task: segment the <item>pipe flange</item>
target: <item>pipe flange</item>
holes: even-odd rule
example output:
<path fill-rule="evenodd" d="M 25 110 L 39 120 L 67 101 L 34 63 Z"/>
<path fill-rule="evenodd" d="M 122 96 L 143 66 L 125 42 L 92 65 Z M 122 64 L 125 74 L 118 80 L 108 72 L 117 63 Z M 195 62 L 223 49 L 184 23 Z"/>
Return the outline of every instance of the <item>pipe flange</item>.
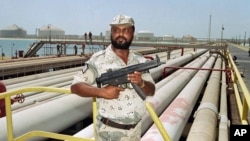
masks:
<path fill-rule="evenodd" d="M 197 111 L 201 110 L 202 109 L 210 109 L 216 113 L 217 115 L 218 113 L 217 107 L 213 104 L 209 102 L 205 102 L 203 103 L 199 106 L 199 107 Z"/>

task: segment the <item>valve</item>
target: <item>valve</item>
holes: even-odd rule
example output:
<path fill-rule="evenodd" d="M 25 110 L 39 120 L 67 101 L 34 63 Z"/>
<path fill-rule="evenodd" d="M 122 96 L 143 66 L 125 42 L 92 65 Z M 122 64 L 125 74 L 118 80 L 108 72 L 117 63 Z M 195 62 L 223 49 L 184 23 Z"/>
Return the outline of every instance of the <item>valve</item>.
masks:
<path fill-rule="evenodd" d="M 21 104 L 22 103 L 23 103 L 25 99 L 23 94 L 17 94 L 14 99 L 13 101 L 16 102 L 16 101 Z"/>

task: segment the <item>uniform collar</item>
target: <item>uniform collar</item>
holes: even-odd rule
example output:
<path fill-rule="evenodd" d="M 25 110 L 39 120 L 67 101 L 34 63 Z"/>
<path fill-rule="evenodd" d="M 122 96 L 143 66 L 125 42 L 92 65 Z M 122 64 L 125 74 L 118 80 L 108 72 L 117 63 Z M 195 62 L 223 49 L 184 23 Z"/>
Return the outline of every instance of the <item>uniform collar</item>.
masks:
<path fill-rule="evenodd" d="M 105 60 L 118 60 L 122 62 L 124 64 L 125 64 L 120 57 L 118 57 L 112 49 L 111 44 L 106 48 L 106 51 Z M 128 65 L 133 59 L 133 52 L 130 48 L 129 50 L 128 61 Z"/>

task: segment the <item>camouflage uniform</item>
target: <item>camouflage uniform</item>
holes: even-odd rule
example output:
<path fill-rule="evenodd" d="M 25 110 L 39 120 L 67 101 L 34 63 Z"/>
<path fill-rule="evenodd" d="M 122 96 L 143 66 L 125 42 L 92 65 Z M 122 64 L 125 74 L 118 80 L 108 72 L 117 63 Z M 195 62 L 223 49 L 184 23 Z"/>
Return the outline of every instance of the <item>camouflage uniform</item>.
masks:
<path fill-rule="evenodd" d="M 110 100 L 102 98 L 97 98 L 97 102 L 98 112 L 96 130 L 97 133 L 96 140 L 105 141 L 139 141 L 141 136 L 141 120 L 146 111 L 145 101 L 140 98 L 133 88 L 131 84 L 127 84 L 120 87 L 126 88 L 124 91 L 120 92 L 118 99 L 114 99 Z M 99 76 L 103 73 L 107 72 L 108 69 L 117 69 L 126 67 L 132 65 L 145 62 L 146 60 L 142 55 L 135 53 L 131 49 L 128 58 L 127 66 L 113 51 L 110 44 L 105 51 L 103 50 L 96 53 L 85 63 L 88 64 L 84 66 L 82 71 L 75 75 L 74 79 L 73 84 L 82 81 L 92 85 L 96 84 L 95 83 L 95 78 Z M 105 117 L 117 123 L 122 124 L 137 124 L 135 128 L 127 130 L 123 129 L 114 128 L 104 124 L 100 120 L 101 117 Z M 147 81 L 154 82 L 149 72 L 145 72 L 142 74 L 142 78 Z"/>

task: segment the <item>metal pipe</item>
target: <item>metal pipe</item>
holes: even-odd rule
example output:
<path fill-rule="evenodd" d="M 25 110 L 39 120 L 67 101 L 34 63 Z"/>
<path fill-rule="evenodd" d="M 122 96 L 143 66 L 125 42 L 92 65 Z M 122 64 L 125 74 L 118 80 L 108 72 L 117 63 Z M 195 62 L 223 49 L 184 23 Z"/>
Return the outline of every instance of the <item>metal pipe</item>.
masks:
<path fill-rule="evenodd" d="M 202 140 L 205 141 L 212 141 L 216 140 L 216 130 L 218 115 L 218 107 L 220 90 L 220 86 L 221 72 L 217 71 L 212 71 L 208 84 L 205 91 L 200 105 L 198 109 L 195 114 L 195 118 L 188 135 L 187 140 L 188 141 L 198 141 Z M 221 58 L 218 58 L 215 64 L 214 69 L 221 69 Z"/>
<path fill-rule="evenodd" d="M 202 49 L 194 53 L 190 53 L 183 56 L 179 57 L 175 59 L 167 60 L 167 62 L 163 65 L 160 66 L 156 68 L 150 69 L 150 72 L 155 81 L 157 82 L 162 75 L 162 73 L 159 73 L 159 71 L 162 72 L 163 68 L 169 66 L 173 66 L 173 65 L 177 66 L 181 66 L 189 62 L 195 58 L 199 56 L 207 51 L 206 49 Z M 169 71 L 171 71 L 170 69 Z"/>
<path fill-rule="evenodd" d="M 47 77 L 57 76 L 57 75 L 70 73 L 75 72 L 81 70 L 82 67 L 75 67 L 77 68 L 73 68 L 61 70 L 50 72 L 43 73 L 32 75 L 21 77 L 15 78 L 4 80 L 2 80 L 3 83 L 8 86 L 9 85 L 20 83 L 26 82 L 28 81 L 35 80 Z"/>
<path fill-rule="evenodd" d="M 179 69 L 173 73 L 160 81 L 156 84 L 156 89 L 158 89 L 163 86 L 167 83 L 173 79 L 177 76 L 181 74 L 184 70 L 183 69 Z M 195 67 L 195 64 L 193 63 L 199 62 L 197 61 L 201 60 L 202 56 L 206 56 L 206 54 L 203 55 L 197 58 L 193 61 L 183 67 L 191 67 L 191 66 Z"/>
<path fill-rule="evenodd" d="M 31 94 L 35 94 L 34 95 L 27 97 L 26 96 L 23 103 L 20 103 L 22 104 L 16 102 L 12 104 L 12 111 L 19 110 L 24 107 L 25 110 L 27 105 L 28 106 L 35 104 L 39 102 L 48 100 L 52 98 L 64 96 L 65 95 L 62 95 L 58 93 L 39 92 L 34 92 Z M 67 81 L 59 84 L 53 85 L 49 86 L 51 87 L 64 88 L 69 88 L 71 84 L 71 82 Z M 27 96 L 26 93 L 25 95 Z"/>
<path fill-rule="evenodd" d="M 180 50 L 178 49 L 171 51 L 170 56 L 171 59 L 175 59 L 177 57 L 183 56 L 184 52 L 183 50 L 185 49 L 181 48 Z M 158 55 L 161 61 L 162 62 L 166 62 L 168 58 L 168 56 L 167 52 L 159 52 L 159 53 L 149 54 L 146 56 L 150 56 L 155 57 L 156 54 Z M 185 52 L 185 54 L 188 54 L 193 52 L 192 50 L 188 49 L 186 49 Z"/>
<path fill-rule="evenodd" d="M 192 78 L 192 79 L 173 101 L 167 108 L 160 117 L 160 121 L 161 120 L 163 125 L 167 131 L 172 140 L 172 141 L 176 141 L 179 140 L 181 134 L 192 111 L 193 108 L 204 85 L 209 74 L 209 71 L 201 70 Z M 144 141 L 149 140 L 151 141 L 156 140 L 158 141 L 163 140 L 155 125 L 153 125 L 144 135 L 141 140 Z M 202 66 L 205 68 L 209 68 L 213 65 L 215 58 L 216 57 L 212 55 L 207 62 Z"/>
<path fill-rule="evenodd" d="M 32 75 L 21 77 L 9 79 L 3 80 L 4 84 L 8 86 L 14 84 L 23 83 L 28 81 L 35 80 L 47 77 L 58 77 L 59 74 L 63 75 L 67 73 L 72 73 L 80 70 L 82 68 L 80 67 L 76 67 L 78 68 L 73 68 L 61 70 L 50 72 L 43 73 Z M 13 66 L 13 63 L 19 63 L 17 62 L 12 62 L 9 64 Z M 22 64 L 26 62 L 24 60 Z M 42 60 L 44 59 L 39 59 Z M 8 89 L 10 89 L 9 87 Z"/>
<path fill-rule="evenodd" d="M 226 74 L 224 71 L 222 74 L 221 89 L 220 106 L 220 115 L 219 130 L 218 141 L 228 141 L 229 139 L 228 131 L 229 125 L 227 109 L 227 87 L 226 78 Z M 225 68 L 225 64 L 223 62 L 223 69 Z"/>
<path fill-rule="evenodd" d="M 161 113 L 166 107 L 167 105 L 171 103 L 171 102 L 176 96 L 185 86 L 192 78 L 195 74 L 198 71 L 196 70 L 185 70 L 187 71 L 183 71 L 173 79 L 167 83 L 162 84 L 160 84 L 164 86 L 159 88 L 158 86 L 161 82 L 161 81 L 155 85 L 158 88 L 154 96 L 152 97 L 148 97 L 147 99 L 155 108 L 157 113 Z M 207 61 L 209 54 L 205 54 L 207 55 L 202 56 L 199 60 L 194 62 L 192 65 L 192 67 L 200 67 Z M 165 79 L 161 80 L 164 81 Z M 167 77 L 166 79 L 168 79 Z M 166 93 L 167 91 L 167 95 Z M 169 89 L 170 88 L 172 89 Z"/>
<path fill-rule="evenodd" d="M 52 76 L 39 79 L 37 79 L 33 80 L 20 83 L 18 83 L 10 85 L 7 86 L 7 90 L 13 90 L 21 87 L 34 86 L 48 86 L 63 82 L 71 80 L 73 80 L 74 71 L 70 73 L 64 74 Z"/>
<path fill-rule="evenodd" d="M 90 98 L 82 98 L 76 95 L 71 94 L 73 95 L 68 95 L 56 100 L 52 100 L 48 102 L 27 109 L 22 111 L 22 112 L 13 113 L 12 117 L 13 119 L 13 127 L 15 135 L 15 136 L 19 136 L 35 129 L 38 130 L 58 133 L 67 128 L 87 117 L 92 113 L 91 107 L 91 103 L 92 99 Z M 6 117 L 2 117 L 4 118 L 0 118 L 0 126 L 1 124 L 0 131 L 0 140 L 3 141 L 7 141 Z M 32 141 L 37 141 L 37 139 L 33 139 Z M 83 108 L 83 107 L 87 107 L 88 108 Z"/>

